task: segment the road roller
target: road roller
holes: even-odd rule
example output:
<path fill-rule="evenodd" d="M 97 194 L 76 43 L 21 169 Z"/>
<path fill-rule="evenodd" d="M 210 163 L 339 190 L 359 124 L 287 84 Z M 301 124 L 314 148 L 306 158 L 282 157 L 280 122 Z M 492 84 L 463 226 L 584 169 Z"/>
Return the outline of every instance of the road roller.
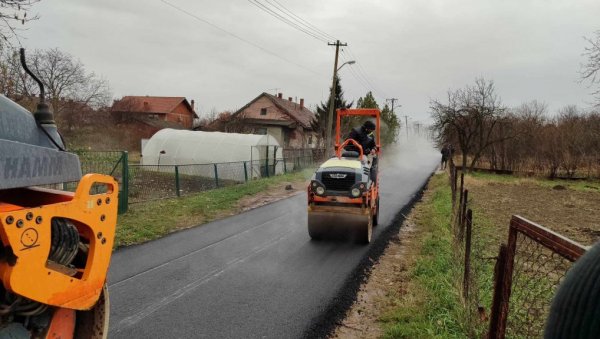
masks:
<path fill-rule="evenodd" d="M 371 240 L 373 227 L 377 225 L 379 217 L 379 189 L 378 160 L 380 153 L 380 111 L 376 109 L 338 109 L 337 114 L 335 148 L 335 156 L 322 163 L 312 177 L 307 189 L 308 203 L 308 232 L 310 237 L 315 240 L 330 238 L 341 238 L 352 239 L 359 243 L 368 244 Z M 351 139 L 341 140 L 341 120 L 348 117 L 361 117 L 374 120 L 376 128 L 373 141 L 375 145 L 373 154 L 365 154 L 362 146 L 357 140 Z"/>
<path fill-rule="evenodd" d="M 51 111 L 46 103 L 43 84 L 26 66 L 24 52 L 21 48 L 21 63 L 26 72 L 39 84 L 40 91 L 37 109 L 33 114 L 0 94 L 0 281 L 0 338 L 106 338 L 108 330 L 109 300 L 105 282 L 113 246 L 117 218 L 118 196 L 118 184 L 112 177 L 98 174 L 82 175 L 80 162 L 77 155 L 66 151 L 64 142 L 59 133 Z M 64 190 L 75 183 L 75 190 Z"/>

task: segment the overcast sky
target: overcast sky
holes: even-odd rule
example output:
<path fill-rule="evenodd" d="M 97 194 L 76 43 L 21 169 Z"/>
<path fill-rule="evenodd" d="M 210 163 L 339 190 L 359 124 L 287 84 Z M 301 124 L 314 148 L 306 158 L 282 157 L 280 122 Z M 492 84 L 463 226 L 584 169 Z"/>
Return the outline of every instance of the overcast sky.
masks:
<path fill-rule="evenodd" d="M 348 44 L 341 54 L 341 61 L 356 60 L 357 64 L 344 66 L 339 73 L 346 100 L 355 100 L 371 89 L 381 106 L 386 98 L 398 98 L 396 114 L 410 116 L 413 121 L 429 121 L 429 101 L 433 98 L 443 98 L 448 89 L 457 89 L 473 83 L 476 76 L 493 80 L 504 105 L 513 106 L 534 99 L 548 103 L 551 113 L 568 104 L 590 107 L 590 88 L 578 82 L 582 53 L 587 44 L 583 37 L 591 37 L 595 30 L 600 30 L 600 0 L 506 0 L 502 1 L 454 0 L 355 1 L 351 0 L 255 0 L 269 8 L 281 5 L 323 32 Z M 327 99 L 332 74 L 335 48 L 300 31 L 268 14 L 248 0 L 215 1 L 201 0 L 43 0 L 32 8 L 40 16 L 23 35 L 22 43 L 27 49 L 56 47 L 79 58 L 88 69 L 108 79 L 115 98 L 127 95 L 183 96 L 195 100 L 199 114 L 240 108 L 262 92 L 282 92 L 285 97 L 304 98 L 308 106 L 312 107 Z M 165 1 L 184 10 L 186 14 L 168 5 Z"/>

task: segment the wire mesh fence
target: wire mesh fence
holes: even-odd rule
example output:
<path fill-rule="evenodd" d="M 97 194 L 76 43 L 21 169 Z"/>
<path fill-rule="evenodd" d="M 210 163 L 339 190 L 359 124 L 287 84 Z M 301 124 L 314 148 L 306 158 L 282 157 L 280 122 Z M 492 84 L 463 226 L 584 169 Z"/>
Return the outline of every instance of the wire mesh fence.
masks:
<path fill-rule="evenodd" d="M 459 272 L 461 277 L 462 300 L 465 306 L 465 324 L 471 337 L 481 337 L 487 333 L 487 338 L 541 338 L 552 300 L 557 288 L 574 262 L 586 251 L 585 247 L 563 236 L 519 216 L 513 216 L 510 223 L 507 245 L 502 245 L 498 257 L 485 258 L 489 244 L 481 239 L 483 231 L 474 219 L 473 213 L 469 206 L 469 191 L 464 188 L 464 173 L 459 175 L 452 163 L 449 171 L 453 205 L 453 219 L 454 251 L 457 262 L 461 263 L 462 268 Z M 490 265 L 495 260 L 495 268 L 492 278 Z M 489 318 L 486 313 L 491 301 L 491 310 Z M 488 300 L 490 295 L 494 300 Z"/>
<path fill-rule="evenodd" d="M 530 238 L 519 233 L 517 239 L 512 285 L 512 290 L 508 313 L 506 333 L 506 337 L 521 338 L 543 338 L 543 332 L 551 301 L 557 287 L 571 265 L 571 262 L 553 251 L 548 249 Z"/>
<path fill-rule="evenodd" d="M 495 291 L 489 333 L 489 338 L 538 338 L 542 337 L 552 299 L 559 285 L 574 262 L 585 253 L 587 248 L 542 226 L 527 220 L 519 216 L 513 216 L 510 223 L 508 242 L 500 251 L 495 280 Z"/>
<path fill-rule="evenodd" d="M 298 171 L 315 166 L 320 156 L 319 150 L 305 149 L 297 150 L 284 150 L 282 158 L 269 157 L 262 159 L 236 162 L 180 165 L 149 165 L 129 164 L 128 159 L 128 153 L 124 151 L 74 151 L 80 158 L 82 174 L 97 173 L 113 176 L 119 182 L 119 213 L 125 213 L 129 204 L 159 199 L 175 197 L 248 182 L 248 181 Z M 62 183 L 62 190 L 76 191 L 78 182 Z"/>
<path fill-rule="evenodd" d="M 165 198 L 169 198 L 245 183 L 249 181 L 297 171 L 314 166 L 314 161 L 312 155 L 298 156 L 298 157 L 235 162 L 203 164 L 177 165 L 129 165 L 129 194 L 130 203 L 134 203 Z"/>

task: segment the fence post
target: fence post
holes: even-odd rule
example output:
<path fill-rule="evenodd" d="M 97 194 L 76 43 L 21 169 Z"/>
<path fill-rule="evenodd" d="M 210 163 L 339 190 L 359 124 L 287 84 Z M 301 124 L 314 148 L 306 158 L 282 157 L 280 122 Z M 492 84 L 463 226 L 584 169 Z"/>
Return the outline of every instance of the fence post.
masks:
<path fill-rule="evenodd" d="M 464 266 L 463 289 L 463 298 L 467 301 L 469 297 L 470 283 L 470 263 L 471 247 L 472 225 L 472 210 L 468 208 L 466 219 L 466 230 L 465 251 Z M 467 311 L 470 312 L 470 310 Z"/>
<path fill-rule="evenodd" d="M 243 164 L 244 170 L 244 174 L 245 182 L 248 182 L 247 164 L 244 160 Z"/>
<path fill-rule="evenodd" d="M 216 187 L 219 187 L 219 182 L 218 173 L 217 164 L 215 164 L 217 163 L 213 164 L 214 168 L 214 172 L 215 180 Z"/>
<path fill-rule="evenodd" d="M 504 337 L 504 333 L 500 334 L 500 325 L 499 327 L 503 292 L 502 285 L 504 278 L 504 269 L 506 262 L 507 245 L 501 243 L 494 271 L 494 282 L 493 299 L 491 309 L 490 320 L 487 338 L 490 339 L 499 339 Z"/>
<path fill-rule="evenodd" d="M 265 165 L 266 177 L 269 177 L 269 161 L 268 156 L 265 160 Z"/>
<path fill-rule="evenodd" d="M 118 205 L 118 214 L 122 214 L 127 212 L 128 208 L 129 184 L 129 178 L 128 155 L 128 151 L 122 151 L 121 155 L 122 169 L 122 188 L 119 194 Z"/>
<path fill-rule="evenodd" d="M 465 224 L 466 216 L 468 201 L 468 193 L 469 193 L 468 189 L 465 189 L 463 194 L 462 205 L 461 207 L 460 205 L 461 212 L 460 210 L 459 225 L 459 240 L 461 241 L 463 240 Z"/>
<path fill-rule="evenodd" d="M 496 267 L 494 289 L 494 296 L 492 308 L 492 313 L 490 323 L 489 338 L 500 339 L 504 339 L 506 330 L 509 307 L 509 303 L 512 285 L 512 280 L 517 239 L 517 230 L 511 225 L 509 231 L 508 244 L 504 246 L 504 254 L 502 253 L 503 249 L 501 248 L 500 253 Z"/>
<path fill-rule="evenodd" d="M 177 165 L 175 165 L 175 180 L 176 194 L 179 198 L 180 194 L 180 185 L 179 174 L 179 170 Z"/>

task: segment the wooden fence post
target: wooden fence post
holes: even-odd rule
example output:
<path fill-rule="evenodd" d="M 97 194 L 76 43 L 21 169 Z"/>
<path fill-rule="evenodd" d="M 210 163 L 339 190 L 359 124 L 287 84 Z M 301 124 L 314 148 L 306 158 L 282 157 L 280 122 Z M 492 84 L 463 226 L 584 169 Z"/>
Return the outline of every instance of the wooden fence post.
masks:
<path fill-rule="evenodd" d="M 466 231 L 465 250 L 464 265 L 463 288 L 463 298 L 467 301 L 469 297 L 470 283 L 470 264 L 471 248 L 472 226 L 472 210 L 468 208 L 466 219 Z"/>

